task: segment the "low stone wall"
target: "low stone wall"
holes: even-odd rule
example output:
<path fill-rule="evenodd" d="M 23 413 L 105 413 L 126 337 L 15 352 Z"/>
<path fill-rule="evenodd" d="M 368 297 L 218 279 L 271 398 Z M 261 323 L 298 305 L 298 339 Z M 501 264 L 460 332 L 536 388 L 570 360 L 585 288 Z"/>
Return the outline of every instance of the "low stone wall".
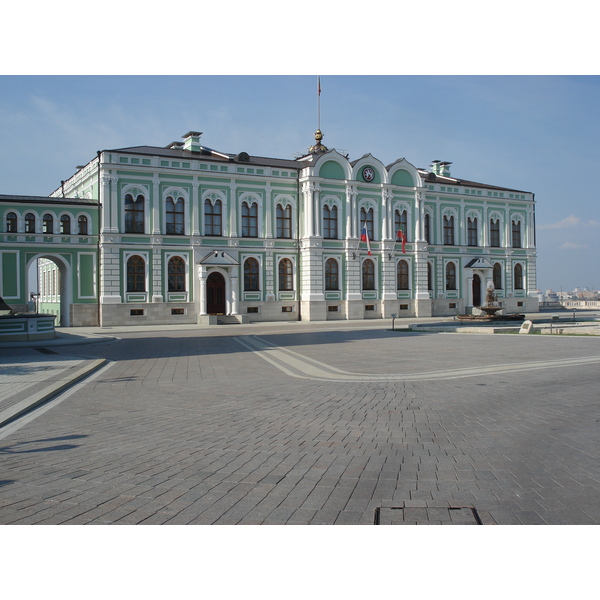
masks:
<path fill-rule="evenodd" d="M 54 339 L 56 337 L 55 328 L 55 315 L 35 314 L 25 314 L 21 315 L 0 315 L 0 342 L 21 341 L 30 341 Z"/>

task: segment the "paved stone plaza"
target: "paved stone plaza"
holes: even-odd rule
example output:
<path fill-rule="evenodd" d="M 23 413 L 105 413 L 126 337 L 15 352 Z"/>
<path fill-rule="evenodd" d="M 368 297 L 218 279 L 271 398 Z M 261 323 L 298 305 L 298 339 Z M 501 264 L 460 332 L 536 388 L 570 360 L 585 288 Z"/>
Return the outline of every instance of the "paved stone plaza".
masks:
<path fill-rule="evenodd" d="M 389 331 L 389 323 L 378 322 L 331 323 L 93 330 L 117 338 L 94 344 L 51 346 L 51 354 L 32 348 L 0 349 L 0 363 L 22 359 L 23 364 L 51 356 L 58 368 L 72 366 L 75 357 L 85 361 L 107 358 L 107 363 L 54 401 L 0 429 L 0 524 L 595 524 L 600 522 L 600 403 L 598 385 L 600 370 L 600 337 L 401 333 Z"/>

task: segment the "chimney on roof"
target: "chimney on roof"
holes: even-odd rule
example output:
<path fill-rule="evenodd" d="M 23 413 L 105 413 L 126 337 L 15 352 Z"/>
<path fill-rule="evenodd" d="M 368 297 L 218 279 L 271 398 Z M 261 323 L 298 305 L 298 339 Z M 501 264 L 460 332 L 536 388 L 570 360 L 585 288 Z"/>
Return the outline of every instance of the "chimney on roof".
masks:
<path fill-rule="evenodd" d="M 183 144 L 183 149 L 195 152 L 200 152 L 202 148 L 200 141 L 201 132 L 190 131 L 186 135 L 182 136 L 184 141 Z"/>
<path fill-rule="evenodd" d="M 433 160 L 431 166 L 431 172 L 438 176 L 450 177 L 450 166 L 453 162 L 444 162 L 437 160 Z"/>

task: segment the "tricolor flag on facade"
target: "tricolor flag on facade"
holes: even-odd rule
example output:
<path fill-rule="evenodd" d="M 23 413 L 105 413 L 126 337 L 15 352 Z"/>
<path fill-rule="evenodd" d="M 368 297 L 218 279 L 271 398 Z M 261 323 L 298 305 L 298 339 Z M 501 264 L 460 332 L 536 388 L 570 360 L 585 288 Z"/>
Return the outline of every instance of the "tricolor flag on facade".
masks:
<path fill-rule="evenodd" d="M 368 251 L 368 255 L 371 256 L 371 251 L 370 242 L 367 230 L 366 225 L 365 225 L 362 230 L 361 237 L 362 238 L 360 238 L 362 242 L 366 242 Z"/>
<path fill-rule="evenodd" d="M 402 253 L 404 254 L 406 253 L 405 246 L 406 242 L 406 238 L 402 230 L 399 230 L 397 236 L 401 241 L 402 243 Z"/>

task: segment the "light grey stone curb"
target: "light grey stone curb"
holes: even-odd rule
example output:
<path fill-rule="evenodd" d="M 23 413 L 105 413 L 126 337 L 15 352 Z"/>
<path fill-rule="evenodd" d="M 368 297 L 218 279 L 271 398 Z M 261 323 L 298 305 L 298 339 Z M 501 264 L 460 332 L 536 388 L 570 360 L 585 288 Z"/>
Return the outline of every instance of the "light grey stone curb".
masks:
<path fill-rule="evenodd" d="M 62 381 L 53 383 L 43 390 L 35 393 L 14 405 L 0 412 L 0 428 L 49 400 L 58 394 L 86 377 L 106 364 L 108 359 L 93 359 L 86 361 L 86 364 L 79 368 L 69 377 L 68 381 Z"/>

